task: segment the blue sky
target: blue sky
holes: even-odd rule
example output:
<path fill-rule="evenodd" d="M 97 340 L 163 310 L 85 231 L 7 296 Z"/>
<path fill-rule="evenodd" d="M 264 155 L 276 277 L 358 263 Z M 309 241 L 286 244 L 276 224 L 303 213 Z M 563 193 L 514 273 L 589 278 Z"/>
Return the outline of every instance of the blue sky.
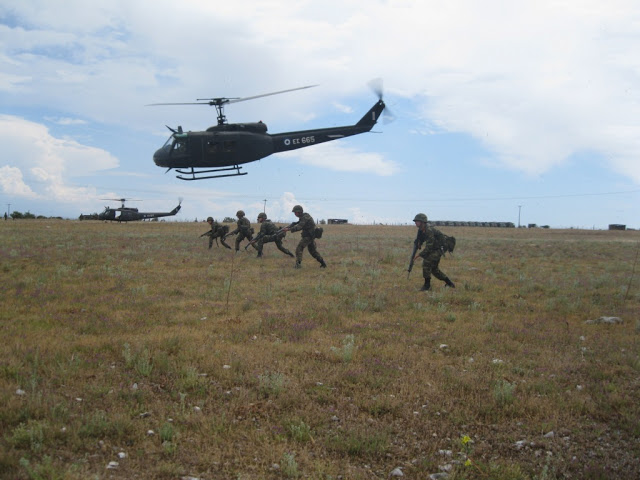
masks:
<path fill-rule="evenodd" d="M 169 211 L 181 197 L 184 205 L 176 220 L 231 217 L 241 207 L 253 221 L 264 206 L 273 220 L 294 221 L 291 207 L 300 202 L 316 219 L 346 218 L 355 223 L 410 223 L 416 212 L 424 212 L 433 220 L 510 221 L 559 227 L 604 228 L 612 222 L 640 228 L 640 55 L 640 5 L 631 1 L 484 1 L 267 1 L 77 1 L 29 0 L 0 4 L 0 196 L 1 208 L 71 218 L 118 204 L 101 199 L 126 197 L 141 201 L 130 204 L 146 211 Z M 265 121 L 270 133 L 353 124 L 378 100 L 367 84 L 374 78 L 384 79 L 385 101 L 396 119 L 391 123 L 379 122 L 370 133 L 270 157 L 245 165 L 246 176 L 184 183 L 154 164 L 151 155 L 168 139 L 167 125 L 196 131 L 215 124 L 215 109 L 203 106 L 145 107 L 152 102 L 188 102 L 211 97 L 245 97 L 313 84 L 315 88 L 229 105 L 225 112 L 230 122 Z"/>

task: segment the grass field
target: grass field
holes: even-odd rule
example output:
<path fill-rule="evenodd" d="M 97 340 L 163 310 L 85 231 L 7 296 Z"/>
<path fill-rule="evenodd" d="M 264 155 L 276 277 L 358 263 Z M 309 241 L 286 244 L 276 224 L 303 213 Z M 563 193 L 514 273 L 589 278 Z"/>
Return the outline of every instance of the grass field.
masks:
<path fill-rule="evenodd" d="M 640 265 L 634 270 L 640 243 L 640 232 L 524 229 L 441 228 L 458 239 L 455 255 L 444 258 L 440 266 L 458 286 L 452 291 L 435 279 L 433 292 L 421 292 L 421 266 L 417 263 L 408 280 L 406 269 L 416 228 L 412 227 L 328 225 L 317 247 L 330 267 L 323 269 L 305 252 L 302 270 L 293 269 L 293 261 L 267 243 L 263 260 L 243 250 L 236 255 L 221 247 L 207 250 L 206 223 L 112 223 L 26 219 L 0 223 L 2 306 L 0 313 L 0 479 L 185 478 L 212 479 L 362 479 L 387 478 L 402 471 L 405 478 L 424 479 L 444 471 L 450 479 L 640 478 Z M 624 322 L 610 325 L 584 323 L 605 316 L 617 316 Z M 293 251 L 300 234 L 288 234 L 284 244 Z"/>

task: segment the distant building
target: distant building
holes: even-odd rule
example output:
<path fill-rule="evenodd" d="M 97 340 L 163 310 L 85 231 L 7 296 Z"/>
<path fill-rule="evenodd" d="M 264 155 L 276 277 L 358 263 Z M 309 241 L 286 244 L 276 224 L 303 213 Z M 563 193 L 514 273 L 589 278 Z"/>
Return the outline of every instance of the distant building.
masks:
<path fill-rule="evenodd" d="M 626 225 L 622 224 L 609 224 L 608 229 L 611 230 L 626 230 Z"/>
<path fill-rule="evenodd" d="M 328 219 L 328 224 L 347 224 L 349 220 L 345 219 Z"/>

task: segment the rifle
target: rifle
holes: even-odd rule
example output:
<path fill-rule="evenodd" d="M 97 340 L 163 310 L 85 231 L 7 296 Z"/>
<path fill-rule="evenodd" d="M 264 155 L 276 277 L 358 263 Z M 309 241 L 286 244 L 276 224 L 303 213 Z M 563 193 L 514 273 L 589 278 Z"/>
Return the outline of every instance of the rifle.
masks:
<path fill-rule="evenodd" d="M 280 228 L 279 230 L 274 233 L 274 235 L 278 235 L 282 233 L 286 233 L 285 230 L 285 229 L 289 229 L 299 223 L 300 222 L 292 222 L 292 223 L 285 227 Z"/>
<path fill-rule="evenodd" d="M 248 247 L 256 243 L 259 239 L 259 237 L 256 237 L 256 238 L 250 241 L 245 247 L 245 252 L 248 248 Z"/>
<path fill-rule="evenodd" d="M 414 245 L 410 259 L 409 265 L 407 271 L 408 272 L 407 277 L 408 279 L 414 264 L 414 259 L 418 250 L 419 250 L 419 240 L 417 237 L 414 242 Z"/>
<path fill-rule="evenodd" d="M 223 235 L 221 238 L 223 241 L 229 236 L 237 235 L 238 233 L 238 231 L 234 231 Z"/>

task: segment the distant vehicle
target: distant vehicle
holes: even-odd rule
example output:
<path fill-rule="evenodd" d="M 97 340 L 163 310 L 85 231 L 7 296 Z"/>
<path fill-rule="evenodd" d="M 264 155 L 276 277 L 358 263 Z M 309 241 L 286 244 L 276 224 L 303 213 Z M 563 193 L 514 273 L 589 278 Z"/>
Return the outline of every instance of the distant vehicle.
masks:
<path fill-rule="evenodd" d="M 137 208 L 125 207 L 125 201 L 132 199 L 121 198 L 119 199 L 107 199 L 105 200 L 121 201 L 121 208 L 111 208 L 107 206 L 103 212 L 98 215 L 98 220 L 123 222 L 147 220 L 151 220 L 163 217 L 176 215 L 180 211 L 182 199 L 179 199 L 179 205 L 169 212 L 140 212 Z"/>
<path fill-rule="evenodd" d="M 246 175 L 246 172 L 240 172 L 242 164 L 259 160 L 272 154 L 306 147 L 370 131 L 386 107 L 382 99 L 381 80 L 371 82 L 370 86 L 376 91 L 379 99 L 373 106 L 355 125 L 271 134 L 267 134 L 267 125 L 262 122 L 228 124 L 223 110 L 225 105 L 313 87 L 313 85 L 243 98 L 222 98 L 200 99 L 196 102 L 188 103 L 156 103 L 148 106 L 169 105 L 207 105 L 216 107 L 218 124 L 210 127 L 204 131 L 184 132 L 180 125 L 176 129 L 166 126 L 172 133 L 165 145 L 154 153 L 153 160 L 157 166 L 176 170 L 178 179 L 189 181 L 233 176 Z M 236 173 L 224 173 L 231 171 Z"/>

